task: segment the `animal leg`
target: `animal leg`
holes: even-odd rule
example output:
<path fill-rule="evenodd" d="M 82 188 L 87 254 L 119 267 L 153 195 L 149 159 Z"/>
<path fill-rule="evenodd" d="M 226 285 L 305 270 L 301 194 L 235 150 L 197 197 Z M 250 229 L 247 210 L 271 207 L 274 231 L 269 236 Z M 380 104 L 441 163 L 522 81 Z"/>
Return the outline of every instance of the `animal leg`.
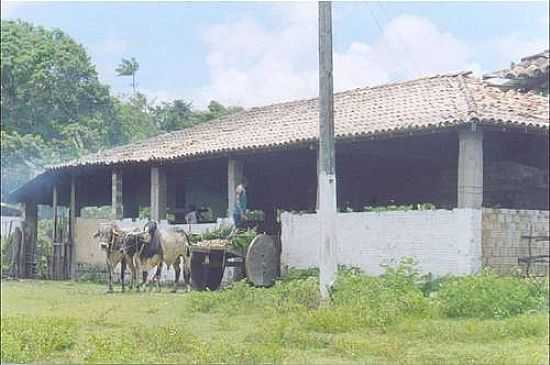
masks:
<path fill-rule="evenodd" d="M 108 278 L 108 289 L 107 293 L 111 293 L 113 292 L 112 281 L 112 266 L 110 260 L 107 260 L 107 268 L 108 274 L 107 272 Z"/>
<path fill-rule="evenodd" d="M 136 274 L 135 266 L 132 259 L 130 257 L 128 260 L 128 268 L 129 266 L 131 276 L 129 289 L 131 290 L 133 289 L 135 284 Z"/>
<path fill-rule="evenodd" d="M 157 267 L 157 269 L 154 275 L 154 280 L 156 281 L 157 287 L 157 291 L 159 292 L 161 291 L 161 287 L 160 280 L 163 263 L 161 261 Z"/>
<path fill-rule="evenodd" d="M 124 278 L 126 267 L 126 260 L 124 257 L 121 261 L 121 287 L 122 285 L 121 291 L 124 292 L 125 292 L 125 287 Z"/>
<path fill-rule="evenodd" d="M 145 283 L 147 278 L 146 276 L 146 272 L 143 272 L 142 266 L 139 260 L 135 260 L 134 264 L 135 266 L 135 272 L 136 286 L 136 290 L 138 293 L 140 289 Z M 139 281 L 138 283 L 137 274 L 138 272 L 142 272 L 142 279 L 141 284 Z"/>
<path fill-rule="evenodd" d="M 177 287 L 181 271 L 180 267 L 181 259 L 182 258 L 178 258 L 174 264 L 173 263 L 173 267 L 175 272 L 175 278 L 173 290 L 171 291 L 175 293 L 177 291 Z"/>
<path fill-rule="evenodd" d="M 191 274 L 190 265 L 190 261 L 188 257 L 182 257 L 182 267 L 184 282 L 185 287 L 187 292 L 191 291 L 190 290 L 190 278 Z"/>
<path fill-rule="evenodd" d="M 150 290 L 149 275 L 147 270 L 143 270 L 142 273 L 143 279 L 142 283 L 144 287 L 144 292 L 148 287 Z"/>

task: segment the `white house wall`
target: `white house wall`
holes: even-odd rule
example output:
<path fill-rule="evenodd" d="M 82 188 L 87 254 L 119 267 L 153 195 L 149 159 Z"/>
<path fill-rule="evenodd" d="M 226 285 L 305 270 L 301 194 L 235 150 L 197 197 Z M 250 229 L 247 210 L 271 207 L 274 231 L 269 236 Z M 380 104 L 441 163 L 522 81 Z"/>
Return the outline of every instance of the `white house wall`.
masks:
<path fill-rule="evenodd" d="M 357 267 L 370 274 L 377 275 L 383 273 L 384 269 L 381 265 L 398 263 L 402 257 L 414 257 L 418 262 L 420 271 L 436 275 L 453 274 L 467 274 L 479 271 L 481 264 L 481 209 L 454 209 L 448 210 L 405 211 L 342 213 L 337 214 L 337 244 L 338 264 Z M 308 214 L 302 215 L 285 213 L 281 215 L 282 229 L 282 249 L 281 262 L 283 271 L 289 268 L 302 268 L 317 267 L 319 260 L 319 222 L 317 214 Z"/>

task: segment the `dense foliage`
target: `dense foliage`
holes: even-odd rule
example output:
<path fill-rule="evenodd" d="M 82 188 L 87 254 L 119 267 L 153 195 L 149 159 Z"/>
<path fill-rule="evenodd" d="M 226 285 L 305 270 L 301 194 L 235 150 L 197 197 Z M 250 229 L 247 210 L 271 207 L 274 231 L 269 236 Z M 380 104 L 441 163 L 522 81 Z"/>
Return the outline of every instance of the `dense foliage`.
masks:
<path fill-rule="evenodd" d="M 236 107 L 225 107 L 213 100 L 206 111 L 194 111 L 191 102 L 177 100 L 156 104 L 137 91 L 127 98 L 121 98 L 111 95 L 109 87 L 99 81 L 95 66 L 83 47 L 58 28 L 51 30 L 20 21 L 1 21 L 1 109 L 2 197 L 30 178 L 47 165 L 74 158 L 109 147 L 133 142 L 161 133 L 189 127 L 240 110 Z M 138 62 L 132 58 L 126 68 L 122 74 L 136 75 Z"/>
<path fill-rule="evenodd" d="M 103 295 L 104 286 L 67 282 L 4 282 L 2 308 L 2 362 L 75 363 L 317 363 L 466 364 L 531 364 L 548 363 L 548 279 L 527 279 L 496 276 L 489 272 L 471 276 L 443 278 L 433 285 L 426 285 L 430 278 L 420 275 L 412 261 L 406 260 L 396 267 L 388 267 L 381 277 L 371 277 L 355 269 L 341 268 L 329 305 L 320 304 L 318 270 L 292 271 L 272 288 L 254 288 L 243 280 L 222 291 L 175 294 L 127 294 Z M 507 308 L 507 315 L 502 311 L 494 308 Z M 476 298 L 484 298 L 481 307 Z"/>

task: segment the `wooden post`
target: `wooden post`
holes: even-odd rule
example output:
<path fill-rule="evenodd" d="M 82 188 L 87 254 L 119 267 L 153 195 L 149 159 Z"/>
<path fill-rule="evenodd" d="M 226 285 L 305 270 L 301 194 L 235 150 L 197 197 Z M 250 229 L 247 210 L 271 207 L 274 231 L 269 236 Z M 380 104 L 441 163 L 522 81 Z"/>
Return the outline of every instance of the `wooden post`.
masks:
<path fill-rule="evenodd" d="M 319 174 L 318 179 L 319 193 L 320 243 L 320 291 L 322 300 L 327 301 L 329 297 L 329 290 L 335 280 L 337 271 L 336 244 L 336 211 L 337 207 L 336 192 L 335 157 L 334 132 L 333 99 L 332 35 L 331 2 L 321 1 L 319 5 L 319 60 L 320 126 L 319 149 Z"/>
<path fill-rule="evenodd" d="M 122 193 L 123 195 L 122 186 L 122 172 L 117 169 L 113 169 L 112 172 L 112 211 L 111 215 L 114 220 L 122 219 L 123 215 L 123 206 Z"/>
<path fill-rule="evenodd" d="M 52 195 L 52 199 L 53 221 L 53 228 L 52 241 L 53 243 L 58 242 L 57 232 L 58 230 L 58 194 L 57 185 L 55 182 L 53 185 Z"/>
<path fill-rule="evenodd" d="M 32 275 L 34 256 L 36 252 L 37 225 L 38 223 L 38 214 L 37 203 L 30 201 L 24 202 L 24 223 L 22 233 L 22 237 L 20 257 L 20 271 L 21 277 L 30 278 Z"/>
<path fill-rule="evenodd" d="M 159 167 L 151 167 L 151 219 L 157 222 L 166 219 L 167 193 L 167 189 L 166 172 L 163 168 Z"/>
<path fill-rule="evenodd" d="M 481 209 L 483 200 L 483 134 L 480 126 L 472 125 L 471 129 L 464 129 L 459 131 L 458 181 L 457 188 L 457 204 L 458 208 L 470 208 Z"/>
<path fill-rule="evenodd" d="M 228 184 L 227 187 L 228 217 L 232 219 L 235 205 L 235 192 L 238 185 L 242 182 L 243 174 L 243 162 L 235 159 L 229 158 L 228 162 L 227 179 Z"/>
<path fill-rule="evenodd" d="M 76 180 L 76 176 L 71 176 L 70 195 L 70 207 L 69 230 L 69 239 L 68 244 L 65 251 L 65 279 L 69 279 L 71 278 L 76 279 L 75 270 L 76 265 L 75 260 L 76 249 L 75 234 L 77 211 L 77 203 Z"/>

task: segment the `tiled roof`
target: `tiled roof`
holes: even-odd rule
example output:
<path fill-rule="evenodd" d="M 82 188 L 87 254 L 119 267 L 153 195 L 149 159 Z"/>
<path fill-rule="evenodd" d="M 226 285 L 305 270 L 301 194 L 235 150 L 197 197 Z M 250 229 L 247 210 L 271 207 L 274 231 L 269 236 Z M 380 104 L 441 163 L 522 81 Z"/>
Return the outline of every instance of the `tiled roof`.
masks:
<path fill-rule="evenodd" d="M 458 126 L 475 121 L 482 124 L 517 126 L 549 130 L 549 115 L 548 98 L 530 93 L 520 93 L 513 91 L 502 91 L 466 74 L 457 74 L 436 76 L 416 80 L 336 93 L 334 97 L 335 119 L 335 133 L 337 140 L 356 137 L 381 135 Z M 142 162 L 162 161 L 244 151 L 268 149 L 310 143 L 317 140 L 319 135 L 318 116 L 318 99 L 309 99 L 259 107 L 233 114 L 187 129 L 160 135 L 137 143 L 118 147 L 85 156 L 78 160 L 50 167 L 49 171 L 73 167 L 108 165 Z"/>
<path fill-rule="evenodd" d="M 501 70 L 484 76 L 484 79 L 499 78 L 515 80 L 520 79 L 531 79 L 544 77 L 548 78 L 550 67 L 550 51 L 547 50 L 534 55 L 522 58 L 520 63 L 514 64 L 508 69 Z"/>

